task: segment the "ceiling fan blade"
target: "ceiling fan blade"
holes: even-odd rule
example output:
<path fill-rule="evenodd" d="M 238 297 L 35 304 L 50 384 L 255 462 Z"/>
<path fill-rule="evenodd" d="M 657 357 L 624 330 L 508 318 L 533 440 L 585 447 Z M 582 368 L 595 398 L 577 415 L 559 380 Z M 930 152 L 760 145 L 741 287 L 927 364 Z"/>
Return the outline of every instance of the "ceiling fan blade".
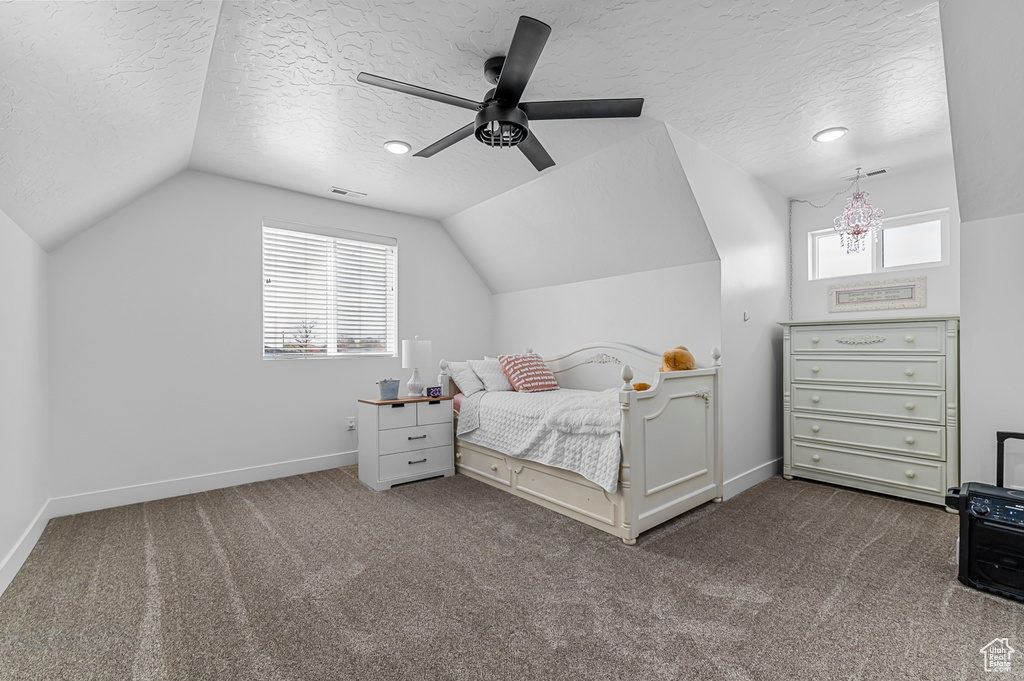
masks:
<path fill-rule="evenodd" d="M 532 132 L 531 131 L 524 141 L 519 143 L 518 147 L 535 167 L 539 172 L 556 164 Z"/>
<path fill-rule="evenodd" d="M 547 24 L 526 16 L 521 16 L 519 21 L 501 71 L 494 93 L 495 98 L 511 105 L 518 105 L 552 29 Z"/>
<path fill-rule="evenodd" d="M 475 111 L 481 109 L 481 104 L 468 99 L 440 92 L 363 72 L 358 74 L 357 81 L 367 84 L 388 89 L 415 96 Z"/>
<path fill-rule="evenodd" d="M 557 101 L 524 102 L 519 105 L 531 121 L 540 120 L 634 117 L 641 116 L 644 99 L 640 98 L 618 99 L 567 100 Z"/>
<path fill-rule="evenodd" d="M 464 139 L 473 135 L 475 128 L 475 122 L 467 125 L 441 139 L 413 155 L 419 157 L 429 157 Z"/>

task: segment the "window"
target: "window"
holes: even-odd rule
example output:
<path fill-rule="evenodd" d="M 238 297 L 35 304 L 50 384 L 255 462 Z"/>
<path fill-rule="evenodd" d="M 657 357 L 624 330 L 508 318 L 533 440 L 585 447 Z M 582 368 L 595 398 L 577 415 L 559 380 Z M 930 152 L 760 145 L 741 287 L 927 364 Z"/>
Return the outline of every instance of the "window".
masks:
<path fill-rule="evenodd" d="M 328 228 L 293 224 L 267 219 L 263 226 L 263 358 L 310 358 L 352 356 L 396 356 L 397 318 L 397 241 L 392 238 Z"/>
<path fill-rule="evenodd" d="M 943 265 L 948 263 L 948 233 L 949 209 L 941 209 L 910 215 L 885 219 L 876 239 L 869 239 L 864 250 L 857 253 L 848 253 L 840 244 L 839 234 L 832 228 L 811 232 L 808 236 L 808 254 L 809 276 L 811 280 Z"/>

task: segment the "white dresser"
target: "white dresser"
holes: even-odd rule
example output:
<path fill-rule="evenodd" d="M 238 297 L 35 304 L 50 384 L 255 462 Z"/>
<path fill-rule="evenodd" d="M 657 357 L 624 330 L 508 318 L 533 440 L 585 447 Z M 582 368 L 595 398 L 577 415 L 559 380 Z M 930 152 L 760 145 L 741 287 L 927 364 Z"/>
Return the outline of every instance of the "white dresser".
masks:
<path fill-rule="evenodd" d="M 959 483 L 958 389 L 958 317 L 783 323 L 784 478 L 801 477 L 943 505 L 946 489 Z"/>
<path fill-rule="evenodd" d="M 454 475 L 453 427 L 452 422 L 452 397 L 431 398 L 413 397 L 394 400 L 364 399 L 358 403 L 358 433 L 359 437 L 358 468 L 359 479 L 365 484 L 378 491 L 386 490 L 396 484 L 432 477 Z"/>

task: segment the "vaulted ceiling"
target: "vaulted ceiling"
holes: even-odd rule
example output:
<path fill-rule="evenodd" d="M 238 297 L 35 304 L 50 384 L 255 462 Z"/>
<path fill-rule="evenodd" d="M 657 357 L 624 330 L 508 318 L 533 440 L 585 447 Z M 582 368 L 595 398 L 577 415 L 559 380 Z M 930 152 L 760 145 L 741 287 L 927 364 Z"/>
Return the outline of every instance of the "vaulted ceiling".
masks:
<path fill-rule="evenodd" d="M 952 157 L 938 10 L 930 0 L 574 0 L 382 0 L 378 2 L 44 2 L 0 2 L 0 208 L 48 250 L 186 167 L 327 197 L 332 185 L 367 193 L 362 204 L 434 218 L 445 218 L 536 179 L 539 173 L 516 151 L 489 149 L 469 138 L 429 159 L 389 155 L 381 146 L 388 139 L 404 139 L 417 150 L 470 122 L 473 112 L 356 83 L 361 70 L 479 101 L 490 86 L 481 75 L 484 60 L 506 52 L 520 14 L 550 23 L 552 32 L 523 100 L 644 96 L 644 116 L 634 119 L 535 122 L 531 127 L 558 165 L 547 174 L 665 121 L 787 196 L 808 196 L 837 188 L 856 166 L 907 169 Z M 845 139 L 827 145 L 811 142 L 813 132 L 836 124 L 851 128 Z"/>

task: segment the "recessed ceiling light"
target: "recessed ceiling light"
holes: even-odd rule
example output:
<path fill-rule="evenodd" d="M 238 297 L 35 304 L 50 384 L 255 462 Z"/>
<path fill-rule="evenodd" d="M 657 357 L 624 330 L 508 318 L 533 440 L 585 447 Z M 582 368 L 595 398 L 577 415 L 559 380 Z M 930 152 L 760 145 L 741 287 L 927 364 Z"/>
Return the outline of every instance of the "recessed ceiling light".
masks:
<path fill-rule="evenodd" d="M 407 142 L 396 140 L 391 140 L 384 143 L 384 148 L 388 151 L 395 154 L 405 154 L 411 150 L 411 146 Z"/>
<path fill-rule="evenodd" d="M 844 127 L 832 127 L 820 131 L 813 136 L 813 140 L 819 142 L 828 142 L 836 140 L 845 135 L 848 131 L 848 129 Z"/>

